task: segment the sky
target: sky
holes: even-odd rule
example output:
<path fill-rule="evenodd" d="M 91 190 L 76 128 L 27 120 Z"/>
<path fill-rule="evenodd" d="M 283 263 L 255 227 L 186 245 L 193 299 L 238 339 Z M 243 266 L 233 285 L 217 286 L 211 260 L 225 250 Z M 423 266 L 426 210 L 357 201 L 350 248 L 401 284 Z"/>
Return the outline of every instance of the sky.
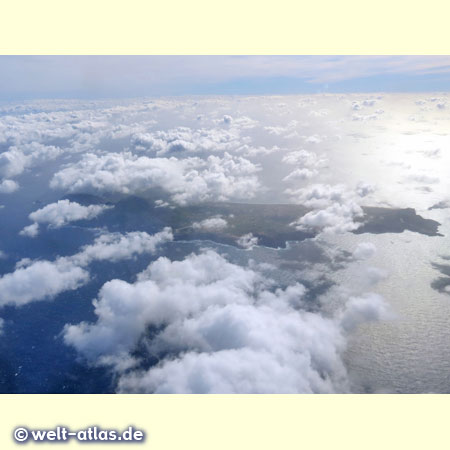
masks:
<path fill-rule="evenodd" d="M 450 56 L 0 56 L 0 102 L 49 98 L 80 98 L 85 99 L 108 98 L 130 98 L 146 96 L 288 94 L 335 92 L 425 92 L 448 91 L 450 87 Z"/>

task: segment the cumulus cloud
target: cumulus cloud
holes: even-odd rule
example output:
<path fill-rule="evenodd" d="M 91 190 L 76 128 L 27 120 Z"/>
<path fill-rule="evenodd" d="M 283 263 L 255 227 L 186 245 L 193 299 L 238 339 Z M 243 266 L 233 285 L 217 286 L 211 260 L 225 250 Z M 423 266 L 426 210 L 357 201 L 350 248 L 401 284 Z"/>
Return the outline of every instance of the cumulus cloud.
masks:
<path fill-rule="evenodd" d="M 61 154 L 61 149 L 54 146 L 44 145 L 38 142 L 30 142 L 20 146 L 20 148 L 16 146 L 12 146 L 6 151 L 0 154 L 0 176 L 5 177 L 13 177 L 21 174 L 26 169 L 44 161 L 53 159 Z"/>
<path fill-rule="evenodd" d="M 128 259 L 141 254 L 148 253 L 154 253 L 158 246 L 173 239 L 173 235 L 171 229 L 167 227 L 164 230 L 153 235 L 143 232 L 130 232 L 125 234 L 117 233 L 108 233 L 100 235 L 93 243 L 82 248 L 80 252 L 72 256 L 71 259 L 80 265 L 84 266 L 89 264 L 93 261 L 104 260 L 114 262 L 124 259 Z"/>
<path fill-rule="evenodd" d="M 0 193 L 8 194 L 11 193 L 15 192 L 19 187 L 18 183 L 13 180 L 5 179 L 0 184 Z"/>
<path fill-rule="evenodd" d="M 238 128 L 234 127 L 227 129 L 216 128 L 195 130 L 187 127 L 180 127 L 166 131 L 159 130 L 154 132 L 136 134 L 132 140 L 133 145 L 138 149 L 150 151 L 158 156 L 183 154 L 184 153 L 204 153 L 209 154 L 217 152 L 234 151 L 238 151 L 243 148 L 243 145 L 250 143 L 251 139 L 248 137 L 241 137 Z M 224 116 L 228 119 L 223 119 L 223 123 L 238 125 L 239 122 L 232 121 L 231 116 Z"/>
<path fill-rule="evenodd" d="M 325 208 L 316 210 L 309 212 L 291 224 L 297 229 L 302 230 L 313 229 L 325 232 L 338 233 L 343 233 L 348 231 L 352 231 L 358 228 L 360 224 L 355 222 L 355 218 L 362 217 L 363 213 L 361 207 L 355 203 L 343 204 L 335 203 Z"/>
<path fill-rule="evenodd" d="M 210 218 L 202 220 L 203 221 L 193 223 L 192 226 L 195 230 L 218 231 L 225 229 L 228 225 L 228 222 L 220 216 L 215 216 Z"/>
<path fill-rule="evenodd" d="M 39 224 L 35 222 L 35 223 L 32 224 L 24 227 L 19 233 L 20 235 L 28 237 L 36 237 L 39 233 Z"/>
<path fill-rule="evenodd" d="M 89 275 L 87 271 L 71 262 L 64 259 L 59 259 L 55 262 L 43 261 L 38 261 L 34 262 L 28 266 L 17 269 L 12 273 L 6 274 L 0 278 L 0 306 L 9 305 L 7 304 L 19 306 L 35 300 L 40 300 L 53 297 L 64 291 L 76 289 L 89 280 Z"/>
<path fill-rule="evenodd" d="M 4 152 L 0 154 L 0 175 L 3 177 L 12 177 L 22 173 L 25 168 L 27 164 L 27 159 L 25 155 L 16 148 L 12 147 L 9 151 Z"/>
<path fill-rule="evenodd" d="M 341 233 L 357 229 L 361 224 L 357 219 L 363 217 L 363 211 L 357 199 L 364 196 L 373 190 L 367 185 L 358 184 L 354 191 L 350 190 L 343 184 L 332 185 L 320 184 L 314 184 L 305 188 L 295 190 L 289 189 L 285 191 L 297 202 L 314 209 L 290 224 L 300 230 L 314 229 L 322 232 Z"/>
<path fill-rule="evenodd" d="M 341 325 L 345 331 L 353 331 L 360 323 L 377 321 L 382 319 L 385 320 L 393 316 L 392 315 L 384 299 L 379 295 L 371 293 L 361 297 L 351 297 L 348 301 L 345 309 L 341 316 Z"/>
<path fill-rule="evenodd" d="M 323 167 L 326 163 L 326 158 L 319 158 L 316 153 L 311 152 L 301 149 L 301 150 L 290 152 L 283 156 L 282 162 L 293 165 L 298 165 L 303 167 L 312 168 L 318 168 Z"/>
<path fill-rule="evenodd" d="M 72 346 L 92 364 L 111 366 L 118 374 L 118 392 L 179 393 L 279 393 L 348 392 L 349 386 L 342 356 L 346 343 L 346 334 L 361 322 L 381 318 L 386 307 L 381 297 L 368 295 L 361 298 L 350 298 L 347 305 L 330 318 L 304 309 L 305 287 L 298 283 L 284 288 L 274 288 L 271 281 L 253 268 L 239 266 L 229 262 L 215 252 L 210 250 L 197 255 L 191 255 L 182 261 L 172 261 L 161 257 L 139 275 L 135 284 L 113 279 L 104 285 L 94 303 L 97 322 L 65 326 L 64 341 Z M 149 368 L 145 368 L 146 359 L 160 361 Z"/>
<path fill-rule="evenodd" d="M 303 140 L 304 138 L 305 143 L 313 144 L 317 144 L 321 143 L 324 139 L 324 137 L 316 134 L 308 136 L 302 136 Z"/>
<path fill-rule="evenodd" d="M 243 235 L 242 236 L 238 238 L 237 243 L 242 247 L 249 250 L 251 249 L 258 244 L 258 238 L 255 236 L 250 232 L 250 233 Z"/>
<path fill-rule="evenodd" d="M 296 131 L 295 131 L 298 126 L 298 121 L 294 120 L 292 120 L 285 126 L 265 126 L 264 128 L 269 134 L 277 136 L 281 136 L 283 135 L 287 138 L 292 137 L 297 135 Z"/>
<path fill-rule="evenodd" d="M 106 209 L 110 208 L 110 206 L 104 205 L 95 205 L 83 206 L 76 202 L 72 202 L 68 200 L 61 200 L 57 202 L 49 204 L 42 208 L 31 213 L 29 217 L 34 223 L 24 228 L 20 233 L 21 234 L 27 236 L 34 237 L 38 234 L 39 224 L 45 223 L 57 228 L 61 227 L 71 222 L 84 219 L 88 220 L 96 217 Z"/>
<path fill-rule="evenodd" d="M 373 243 L 367 242 L 362 242 L 358 244 L 353 253 L 354 258 L 358 260 L 365 260 L 370 258 L 375 255 L 376 251 L 376 247 Z"/>
<path fill-rule="evenodd" d="M 83 247 L 79 253 L 68 257 L 60 257 L 53 261 L 32 261 L 28 259 L 22 260 L 14 272 L 3 275 L 0 279 L 0 307 L 8 304 L 19 306 L 33 301 L 50 299 L 65 291 L 76 289 L 89 281 L 89 272 L 85 269 L 92 261 L 105 260 L 113 262 L 129 258 L 145 253 L 154 253 L 158 245 L 173 239 L 171 229 L 167 228 L 153 236 L 143 232 L 132 232 L 124 235 L 117 233 L 104 234 L 95 239 L 94 243 Z"/>
<path fill-rule="evenodd" d="M 110 153 L 100 156 L 93 154 L 86 154 L 79 162 L 72 164 L 56 173 L 51 180 L 51 187 L 76 192 L 117 192 L 128 194 L 143 192 L 153 187 L 160 187 L 171 194 L 171 198 L 175 203 L 182 204 L 214 200 L 224 201 L 233 198 L 252 198 L 260 187 L 256 174 L 260 168 L 245 158 L 233 156 L 227 153 L 222 157 L 212 155 L 205 159 L 190 157 L 185 159 L 169 158 L 149 158 L 145 156 L 138 157 L 130 153 Z"/>
<path fill-rule="evenodd" d="M 352 101 L 352 102 L 351 106 L 352 110 L 358 111 L 363 109 L 367 107 L 373 107 L 377 102 L 377 100 L 375 99 L 366 99 L 362 101 Z"/>
<path fill-rule="evenodd" d="M 283 178 L 283 181 L 290 182 L 300 181 L 304 181 L 309 179 L 317 175 L 319 173 L 315 170 L 312 170 L 305 168 L 297 169 L 296 169 L 289 174 L 287 176 Z"/>
<path fill-rule="evenodd" d="M 361 197 L 365 197 L 375 192 L 375 187 L 369 183 L 361 182 L 359 182 L 356 186 L 355 190 L 358 196 Z"/>

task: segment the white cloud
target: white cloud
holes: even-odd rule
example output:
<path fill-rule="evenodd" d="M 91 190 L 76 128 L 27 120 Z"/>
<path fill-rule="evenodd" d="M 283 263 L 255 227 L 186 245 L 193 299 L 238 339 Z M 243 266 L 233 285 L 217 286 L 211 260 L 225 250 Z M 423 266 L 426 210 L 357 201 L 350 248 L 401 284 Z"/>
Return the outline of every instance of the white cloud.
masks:
<path fill-rule="evenodd" d="M 309 212 L 291 224 L 297 229 L 302 230 L 314 229 L 325 232 L 336 233 L 342 233 L 355 230 L 360 226 L 360 223 L 355 222 L 355 217 L 362 217 L 363 213 L 361 208 L 356 203 L 341 204 L 335 203 L 325 208 L 316 210 Z"/>
<path fill-rule="evenodd" d="M 252 140 L 248 137 L 240 137 L 239 129 L 235 127 L 228 129 L 215 128 L 194 130 L 187 127 L 179 127 L 165 131 L 157 131 L 150 133 L 141 133 L 134 136 L 132 141 L 134 146 L 138 149 L 144 149 L 152 152 L 158 156 L 171 155 L 177 155 L 187 153 L 203 153 L 208 154 L 227 151 L 229 152 L 238 151 Z M 231 124 L 231 117 L 229 122 L 223 122 Z M 239 124 L 233 121 L 233 124 Z"/>
<path fill-rule="evenodd" d="M 293 171 L 285 177 L 284 176 L 283 181 L 289 182 L 304 181 L 309 179 L 312 178 L 318 174 L 319 173 L 315 170 L 311 170 L 306 168 L 298 168 Z"/>
<path fill-rule="evenodd" d="M 351 298 L 346 306 L 332 317 L 306 311 L 303 300 L 306 290 L 301 284 L 295 284 L 284 289 L 272 289 L 270 280 L 255 270 L 234 265 L 212 251 L 206 251 L 198 255 L 192 255 L 181 261 L 170 261 L 164 257 L 150 264 L 133 285 L 117 279 L 104 284 L 95 302 L 96 323 L 83 323 L 65 326 L 64 339 L 93 364 L 112 366 L 118 376 L 118 391 L 123 392 L 173 393 L 278 393 L 347 392 L 349 388 L 346 372 L 341 357 L 346 345 L 346 333 L 362 322 L 382 317 L 386 307 L 380 297 L 370 295 L 360 298 Z M 147 357 L 158 358 L 160 363 L 148 369 L 139 369 L 140 360 Z M 142 344 L 143 353 L 131 356 L 138 343 Z M 146 334 L 153 329 L 155 334 Z"/>
<path fill-rule="evenodd" d="M 355 230 L 362 224 L 356 220 L 364 215 L 361 207 L 358 203 L 358 198 L 367 195 L 373 188 L 369 185 L 359 183 L 354 191 L 349 190 L 345 185 L 340 184 L 336 185 L 314 184 L 305 188 L 295 190 L 289 189 L 285 191 L 294 198 L 297 202 L 314 209 L 290 224 L 297 229 L 302 230 L 314 229 L 321 232 L 336 233 L 342 233 Z"/>
<path fill-rule="evenodd" d="M 64 291 L 76 289 L 88 281 L 89 277 L 88 272 L 69 261 L 63 259 L 59 259 L 55 262 L 43 261 L 36 261 L 27 267 L 17 269 L 12 273 L 4 275 L 0 278 L 0 307 L 9 304 L 19 306 L 35 300 L 41 300 L 53 297 Z"/>
<path fill-rule="evenodd" d="M 360 121 L 364 122 L 367 121 L 376 120 L 378 119 L 378 115 L 376 114 L 370 114 L 366 115 L 356 114 L 356 113 L 352 115 L 352 120 L 355 121 Z"/>
<path fill-rule="evenodd" d="M 352 110 L 358 111 L 363 109 L 367 107 L 374 107 L 377 102 L 377 100 L 375 99 L 366 99 L 362 101 L 352 101 L 352 102 L 351 106 Z"/>
<path fill-rule="evenodd" d="M 356 186 L 355 190 L 358 196 L 361 197 L 365 197 L 375 192 L 375 186 L 372 185 L 368 183 L 363 182 L 359 182 Z"/>
<path fill-rule="evenodd" d="M 220 216 L 216 216 L 206 219 L 205 219 L 199 222 L 194 222 L 192 225 L 193 228 L 197 230 L 218 231 L 225 229 L 228 225 L 227 221 L 221 217 Z"/>
<path fill-rule="evenodd" d="M 306 143 L 314 144 L 318 144 L 323 141 L 324 137 L 316 134 L 309 136 L 302 136 L 302 137 Z"/>
<path fill-rule="evenodd" d="M 416 173 L 406 176 L 407 180 L 409 181 L 426 184 L 436 184 L 440 182 L 439 178 L 434 176 L 423 173 Z"/>
<path fill-rule="evenodd" d="M 357 246 L 353 253 L 354 258 L 358 259 L 359 260 L 363 260 L 368 259 L 375 255 L 376 251 L 376 247 L 373 243 L 367 242 L 362 242 L 357 245 Z"/>
<path fill-rule="evenodd" d="M 5 179 L 0 184 L 0 193 L 8 194 L 11 193 L 15 192 L 19 187 L 18 183 L 13 180 Z"/>
<path fill-rule="evenodd" d="M 371 293 L 361 297 L 351 297 L 347 303 L 344 311 L 341 316 L 341 326 L 347 331 L 353 331 L 360 323 L 389 319 L 392 315 L 384 299 L 379 295 Z"/>
<path fill-rule="evenodd" d="M 76 289 L 89 281 L 89 274 L 84 268 L 94 260 L 107 260 L 113 262 L 123 259 L 131 258 L 137 255 L 145 253 L 154 253 L 157 246 L 172 239 L 171 229 L 167 228 L 152 236 L 144 232 L 133 232 L 123 235 L 114 233 L 101 235 L 90 245 L 83 247 L 79 253 L 68 257 L 60 257 L 53 261 L 33 261 L 26 259 L 21 261 L 14 272 L 3 275 L 0 279 L 0 306 L 8 304 L 19 306 L 33 301 L 50 299 L 64 291 Z"/>
<path fill-rule="evenodd" d="M 283 136 L 287 138 L 290 137 L 295 136 L 296 131 L 295 131 L 298 126 L 298 121 L 296 120 L 292 120 L 285 126 L 265 126 L 264 128 L 269 134 L 277 136 Z"/>
<path fill-rule="evenodd" d="M 224 201 L 234 198 L 252 198 L 260 187 L 256 174 L 260 168 L 243 157 L 234 157 L 226 152 L 223 157 L 211 156 L 204 160 L 196 157 L 191 157 L 184 159 L 138 157 L 130 153 L 111 153 L 100 156 L 93 154 L 86 154 L 79 162 L 72 164 L 56 173 L 51 180 L 51 187 L 76 192 L 120 192 L 126 194 L 143 192 L 152 187 L 160 187 L 169 192 L 174 203 L 183 204 L 214 200 Z"/>
<path fill-rule="evenodd" d="M 19 233 L 20 235 L 28 237 L 36 237 L 39 233 L 39 224 L 35 222 L 35 223 L 32 224 L 24 227 Z"/>
<path fill-rule="evenodd" d="M 282 159 L 282 162 L 294 165 L 298 165 L 302 167 L 315 168 L 319 168 L 324 166 L 327 162 L 325 158 L 318 158 L 317 154 L 301 149 L 301 150 L 290 152 L 285 155 Z"/>
<path fill-rule="evenodd" d="M 0 154 L 0 176 L 5 177 L 12 177 L 22 173 L 25 168 L 27 164 L 27 159 L 23 153 L 16 148 L 11 148 L 11 149 Z"/>
<path fill-rule="evenodd" d="M 241 236 L 237 241 L 238 244 L 242 247 L 249 250 L 251 249 L 258 244 L 258 238 L 256 237 L 250 232 L 250 233 Z"/>
<path fill-rule="evenodd" d="M 84 206 L 66 199 L 57 202 L 49 204 L 42 208 L 31 213 L 29 217 L 34 223 L 24 228 L 20 233 L 20 234 L 32 237 L 38 236 L 39 224 L 46 223 L 56 228 L 62 227 L 68 223 L 79 220 L 86 219 L 88 220 L 96 217 L 105 210 L 111 208 L 111 206 L 103 205 L 94 205 Z"/>
<path fill-rule="evenodd" d="M 113 262 L 134 257 L 134 256 L 146 253 L 154 253 L 158 246 L 173 239 L 172 230 L 167 227 L 162 231 L 150 236 L 145 232 L 130 232 L 125 234 L 115 233 L 111 233 L 103 234 L 96 238 L 93 244 L 82 247 L 81 251 L 70 258 L 81 266 L 87 265 L 92 261 L 104 260 Z"/>
<path fill-rule="evenodd" d="M 44 145 L 37 142 L 30 142 L 20 146 L 20 148 L 16 146 L 12 146 L 6 151 L 0 154 L 0 176 L 5 177 L 13 177 L 19 175 L 27 168 L 31 167 L 44 161 L 54 159 L 61 153 L 61 149 L 57 147 Z"/>

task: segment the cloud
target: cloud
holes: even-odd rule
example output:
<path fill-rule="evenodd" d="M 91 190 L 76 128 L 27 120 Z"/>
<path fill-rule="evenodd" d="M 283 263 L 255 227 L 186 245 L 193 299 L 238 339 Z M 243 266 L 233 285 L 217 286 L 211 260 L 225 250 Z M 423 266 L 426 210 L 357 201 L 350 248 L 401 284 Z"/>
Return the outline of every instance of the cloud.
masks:
<path fill-rule="evenodd" d="M 332 317 L 304 310 L 306 289 L 299 283 L 283 288 L 274 288 L 271 281 L 256 270 L 232 264 L 215 252 L 208 250 L 198 255 L 190 255 L 182 261 L 171 261 L 163 257 L 152 263 L 133 284 L 118 280 L 112 280 L 104 285 L 94 303 L 97 322 L 66 325 L 64 332 L 65 343 L 72 346 L 92 364 L 110 366 L 117 374 L 118 392 L 177 393 L 314 393 L 348 392 L 349 385 L 342 357 L 346 344 L 346 335 L 360 323 L 381 318 L 386 308 L 381 297 L 370 295 L 360 298 L 350 298 L 347 304 Z M 160 361 L 149 368 L 145 367 L 147 360 Z"/>
<path fill-rule="evenodd" d="M 359 198 L 368 195 L 373 189 L 371 185 L 358 183 L 354 191 L 350 190 L 343 184 L 332 185 L 322 184 L 314 184 L 297 190 L 287 189 L 286 192 L 297 202 L 314 209 L 290 224 L 297 229 L 302 230 L 314 229 L 321 232 L 336 233 L 342 233 L 355 230 L 362 224 L 357 219 L 363 217 L 363 211 L 358 202 Z"/>
<path fill-rule="evenodd" d="M 298 121 L 296 120 L 292 120 L 285 126 L 265 126 L 264 128 L 269 134 L 277 136 L 283 136 L 287 138 L 291 137 L 295 135 L 296 131 L 295 131 L 298 126 Z"/>
<path fill-rule="evenodd" d="M 21 234 L 26 236 L 35 237 L 38 233 L 39 224 L 46 223 L 56 228 L 61 227 L 73 221 L 81 220 L 83 219 L 88 220 L 96 217 L 105 210 L 111 208 L 111 206 L 103 205 L 94 205 L 84 206 L 66 199 L 57 202 L 49 204 L 42 208 L 31 213 L 29 217 L 34 223 L 24 228 L 20 233 Z"/>
<path fill-rule="evenodd" d="M 28 161 L 24 154 L 17 149 L 13 148 L 8 151 L 6 151 L 0 154 L 0 176 L 5 177 L 12 177 L 17 175 L 23 172 L 28 162 Z"/>
<path fill-rule="evenodd" d="M 439 178 L 425 173 L 417 173 L 413 174 L 410 174 L 405 178 L 409 181 L 426 184 L 436 184 L 440 182 Z"/>
<path fill-rule="evenodd" d="M 348 301 L 345 309 L 341 316 L 341 325 L 345 331 L 353 331 L 356 327 L 362 323 L 389 319 L 392 315 L 384 299 L 379 295 L 371 293 L 361 297 L 351 297 Z"/>
<path fill-rule="evenodd" d="M 242 247 L 248 250 L 250 250 L 255 246 L 258 244 L 258 238 L 254 236 L 253 235 L 252 233 L 248 233 L 238 238 L 237 243 Z"/>
<path fill-rule="evenodd" d="M 227 221 L 221 217 L 220 216 L 216 216 L 204 220 L 199 222 L 194 222 L 192 225 L 193 228 L 197 230 L 215 231 L 219 231 L 225 229 L 228 225 Z"/>
<path fill-rule="evenodd" d="M 288 182 L 304 181 L 309 179 L 312 178 L 318 174 L 317 170 L 312 170 L 305 168 L 297 169 L 296 169 L 289 174 L 285 177 L 284 176 L 283 181 Z"/>
<path fill-rule="evenodd" d="M 362 101 L 352 101 L 351 106 L 352 110 L 357 111 L 359 111 L 365 108 L 370 107 L 374 107 L 377 102 L 377 100 L 375 99 L 366 99 Z"/>
<path fill-rule="evenodd" d="M 145 253 L 155 253 L 157 246 L 173 239 L 171 230 L 167 228 L 153 236 L 143 232 L 133 232 L 122 235 L 118 233 L 103 234 L 96 238 L 93 244 L 82 247 L 80 253 L 67 257 L 60 257 L 53 261 L 40 261 L 22 260 L 14 272 L 3 275 L 0 279 L 0 306 L 9 305 L 19 306 L 34 301 L 50 299 L 65 291 L 77 289 L 89 281 L 89 273 L 85 268 L 93 261 L 106 260 L 113 262 L 129 258 Z"/>
<path fill-rule="evenodd" d="M 39 224 L 35 222 L 35 223 L 32 224 L 24 227 L 19 233 L 20 235 L 28 237 L 36 237 L 39 233 Z"/>
<path fill-rule="evenodd" d="M 360 182 L 356 185 L 355 193 L 360 197 L 365 197 L 375 192 L 375 186 L 371 185 L 370 183 Z"/>
<path fill-rule="evenodd" d="M 373 243 L 367 242 L 362 242 L 357 245 L 357 246 L 353 253 L 354 258 L 358 260 L 365 260 L 370 258 L 375 255 L 376 251 L 376 247 Z"/>
<path fill-rule="evenodd" d="M 303 140 L 304 138 L 305 143 L 314 144 L 319 144 L 325 138 L 322 136 L 320 136 L 316 134 L 309 136 L 302 136 Z"/>
<path fill-rule="evenodd" d="M 283 162 L 288 164 L 297 165 L 304 167 L 313 168 L 318 168 L 322 167 L 326 164 L 327 160 L 323 158 L 318 158 L 317 154 L 301 149 L 301 150 L 290 152 L 283 156 L 282 161 Z"/>
<path fill-rule="evenodd" d="M 251 198 L 261 188 L 256 174 L 260 168 L 245 158 L 232 156 L 226 152 L 223 157 L 211 155 L 204 160 L 196 157 L 190 157 L 185 159 L 169 158 L 149 158 L 145 156 L 138 157 L 130 153 L 110 153 L 100 156 L 91 153 L 83 156 L 79 162 L 72 164 L 56 173 L 53 177 L 50 184 L 52 188 L 66 190 L 70 192 L 119 192 L 125 194 L 133 194 L 143 192 L 153 187 L 160 187 L 170 194 L 172 201 L 181 205 L 191 203 L 215 200 L 223 201 L 235 198 Z"/>
<path fill-rule="evenodd" d="M 125 234 L 117 233 L 111 233 L 103 234 L 96 238 L 93 244 L 82 247 L 81 251 L 70 258 L 81 266 L 87 265 L 94 261 L 104 260 L 114 262 L 124 259 L 128 259 L 141 254 L 148 253 L 152 254 L 156 251 L 157 247 L 173 239 L 171 228 L 167 227 L 152 236 L 145 232 L 130 232 Z"/>
<path fill-rule="evenodd" d="M 5 177 L 13 177 L 21 174 L 26 169 L 48 160 L 54 159 L 61 154 L 61 149 L 57 147 L 44 145 L 38 142 L 29 142 L 20 146 L 20 148 L 12 146 L 6 151 L 0 154 L 0 176 Z"/>
<path fill-rule="evenodd" d="M 230 152 L 239 151 L 252 140 L 248 137 L 242 138 L 237 127 L 239 122 L 232 121 L 230 116 L 225 117 L 230 117 L 229 122 L 223 120 L 227 124 L 233 123 L 233 128 L 229 129 L 223 129 L 217 128 L 193 130 L 187 127 L 180 127 L 166 131 L 156 131 L 152 133 L 141 133 L 134 136 L 132 142 L 135 148 L 153 152 L 156 156 L 202 153 L 209 154 L 219 152 Z"/>
<path fill-rule="evenodd" d="M 364 115 L 358 114 L 356 113 L 352 115 L 352 120 L 355 121 L 361 121 L 363 122 L 368 121 L 377 120 L 379 115 L 381 112 L 378 115 L 377 113 Z"/>
<path fill-rule="evenodd" d="M 88 272 L 69 261 L 60 259 L 54 262 L 44 261 L 37 261 L 28 266 L 17 269 L 12 273 L 4 275 L 0 278 L 0 306 L 9 305 L 13 305 L 20 306 L 35 300 L 40 300 L 53 297 L 64 291 L 76 289 L 89 280 L 89 276 Z"/>
<path fill-rule="evenodd" d="M 3 180 L 0 184 L 0 193 L 8 194 L 11 193 L 15 192 L 19 187 L 18 183 L 12 180 L 6 179 L 7 180 Z"/>
<path fill-rule="evenodd" d="M 354 203 L 341 204 L 335 203 L 325 208 L 309 212 L 290 225 L 295 226 L 299 230 L 305 230 L 312 229 L 319 230 L 323 232 L 338 233 L 342 233 L 355 230 L 360 226 L 360 223 L 355 222 L 355 218 L 363 216 L 363 212 L 360 206 Z"/>

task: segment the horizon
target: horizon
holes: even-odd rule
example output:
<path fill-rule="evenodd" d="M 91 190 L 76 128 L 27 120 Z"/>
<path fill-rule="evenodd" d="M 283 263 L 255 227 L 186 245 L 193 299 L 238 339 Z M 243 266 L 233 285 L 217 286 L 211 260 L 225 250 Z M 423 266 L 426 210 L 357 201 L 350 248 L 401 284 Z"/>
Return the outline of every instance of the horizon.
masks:
<path fill-rule="evenodd" d="M 4 56 L 0 57 L 0 82 L 3 88 L 0 94 L 0 102 L 11 102 L 52 99 L 115 100 L 121 99 L 196 96 L 240 96 L 366 93 L 415 93 L 448 92 L 450 88 L 450 56 L 180 56 L 22 56 Z"/>

